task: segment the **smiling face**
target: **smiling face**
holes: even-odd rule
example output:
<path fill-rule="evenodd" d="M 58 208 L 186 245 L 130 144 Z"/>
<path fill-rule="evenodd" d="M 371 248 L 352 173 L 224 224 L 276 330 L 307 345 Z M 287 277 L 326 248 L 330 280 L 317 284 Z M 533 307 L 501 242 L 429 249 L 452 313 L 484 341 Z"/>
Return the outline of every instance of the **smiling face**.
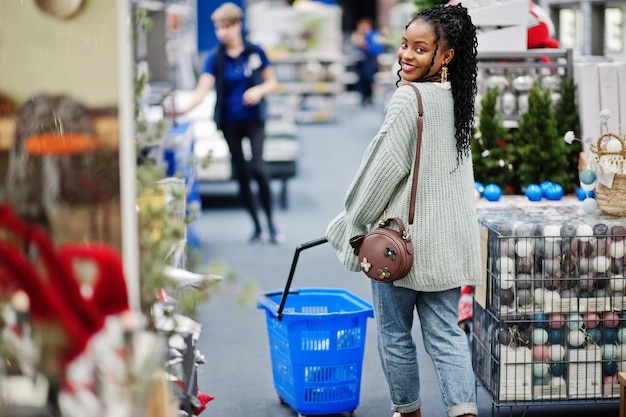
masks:
<path fill-rule="evenodd" d="M 437 49 L 436 36 L 433 26 L 429 23 L 423 20 L 417 19 L 410 23 L 406 29 L 400 46 L 397 53 L 401 68 L 401 75 L 404 80 L 410 81 L 414 81 L 427 78 L 436 74 L 441 70 L 442 63 L 449 63 L 454 54 L 454 50 L 447 47 L 445 40 L 439 39 L 439 46 Z"/>

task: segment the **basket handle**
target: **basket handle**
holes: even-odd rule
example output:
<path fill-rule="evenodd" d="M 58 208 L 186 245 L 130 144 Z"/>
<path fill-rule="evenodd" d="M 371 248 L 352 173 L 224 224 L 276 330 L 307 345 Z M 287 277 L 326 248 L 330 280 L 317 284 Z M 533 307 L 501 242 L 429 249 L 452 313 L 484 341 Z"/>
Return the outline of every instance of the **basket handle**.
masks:
<path fill-rule="evenodd" d="M 281 321 L 282 317 L 282 313 L 288 296 L 293 278 L 298 260 L 300 252 L 305 249 L 311 248 L 328 242 L 326 237 L 322 237 L 310 241 L 299 244 L 296 248 L 292 262 L 288 278 L 284 291 L 283 291 L 281 299 L 276 315 L 277 320 Z"/>
<path fill-rule="evenodd" d="M 596 145 L 596 153 L 599 155 L 605 155 L 626 154 L 626 147 L 624 141 L 620 136 L 612 132 L 608 132 L 601 135 L 598 139 Z M 611 137 L 616 139 L 620 141 L 622 148 L 620 152 L 610 152 L 605 149 L 601 149 L 602 140 L 607 137 Z"/>

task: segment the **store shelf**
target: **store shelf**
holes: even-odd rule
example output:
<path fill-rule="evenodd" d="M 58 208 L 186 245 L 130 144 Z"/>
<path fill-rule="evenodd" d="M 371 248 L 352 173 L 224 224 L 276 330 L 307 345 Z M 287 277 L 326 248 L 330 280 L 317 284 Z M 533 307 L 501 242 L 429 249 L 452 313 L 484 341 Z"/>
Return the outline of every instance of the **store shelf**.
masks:
<path fill-rule="evenodd" d="M 506 128 L 513 129 L 517 128 L 519 119 L 527 110 L 528 93 L 534 82 L 539 82 L 540 86 L 551 90 L 554 102 L 560 98 L 560 88 L 565 81 L 573 79 L 574 73 L 573 53 L 571 49 L 531 49 L 523 52 L 501 52 L 479 53 L 478 58 L 479 79 L 478 86 L 477 105 L 480 106 L 480 101 L 489 88 L 498 86 L 500 95 L 498 105 L 498 110 Z"/>

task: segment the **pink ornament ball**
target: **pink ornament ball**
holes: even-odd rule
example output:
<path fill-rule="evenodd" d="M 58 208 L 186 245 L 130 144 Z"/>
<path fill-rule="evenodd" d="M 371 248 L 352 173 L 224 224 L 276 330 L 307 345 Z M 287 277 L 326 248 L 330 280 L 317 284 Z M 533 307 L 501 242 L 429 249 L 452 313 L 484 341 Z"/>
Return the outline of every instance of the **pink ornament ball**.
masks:
<path fill-rule="evenodd" d="M 551 328 L 558 329 L 564 326 L 566 321 L 566 318 L 564 314 L 560 313 L 552 313 L 548 315 L 549 327 Z"/>
<path fill-rule="evenodd" d="M 603 384 L 606 385 L 617 385 L 619 382 L 617 376 L 618 375 L 605 375 L 603 378 Z"/>
<path fill-rule="evenodd" d="M 602 317 L 603 321 L 605 327 L 612 328 L 616 328 L 619 324 L 619 316 L 617 313 L 613 312 L 605 312 Z"/>
<path fill-rule="evenodd" d="M 594 328 L 598 326 L 600 322 L 600 318 L 598 314 L 594 312 L 591 312 L 583 314 L 583 323 L 585 327 L 589 329 Z"/>
<path fill-rule="evenodd" d="M 535 345 L 533 348 L 533 361 L 543 362 L 548 360 L 549 350 L 547 346 L 545 345 Z"/>

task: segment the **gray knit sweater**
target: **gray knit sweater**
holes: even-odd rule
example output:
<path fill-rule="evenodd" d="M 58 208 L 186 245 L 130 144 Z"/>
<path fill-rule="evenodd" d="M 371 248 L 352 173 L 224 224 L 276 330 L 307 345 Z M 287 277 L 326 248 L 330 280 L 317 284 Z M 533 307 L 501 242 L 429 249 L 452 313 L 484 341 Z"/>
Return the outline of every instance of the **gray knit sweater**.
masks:
<path fill-rule="evenodd" d="M 409 200 L 417 132 L 417 97 L 411 86 L 400 86 L 393 94 L 381 128 L 365 151 L 362 161 L 345 197 L 345 209 L 327 226 L 326 237 L 336 251 L 340 261 L 351 271 L 360 271 L 359 261 L 348 241 L 353 236 L 365 233 L 380 220 L 387 204 L 386 217 L 400 217 L 408 228 L 413 241 L 415 255 L 413 268 L 405 278 L 396 281 L 395 285 L 421 291 L 440 291 L 466 285 L 479 285 L 481 281 L 480 248 L 480 237 L 475 205 L 474 182 L 471 158 L 464 158 L 457 165 L 457 158 L 452 95 L 448 83 L 417 83 L 424 104 L 424 122 L 416 204 L 415 223 L 409 227 L 408 222 Z"/>

